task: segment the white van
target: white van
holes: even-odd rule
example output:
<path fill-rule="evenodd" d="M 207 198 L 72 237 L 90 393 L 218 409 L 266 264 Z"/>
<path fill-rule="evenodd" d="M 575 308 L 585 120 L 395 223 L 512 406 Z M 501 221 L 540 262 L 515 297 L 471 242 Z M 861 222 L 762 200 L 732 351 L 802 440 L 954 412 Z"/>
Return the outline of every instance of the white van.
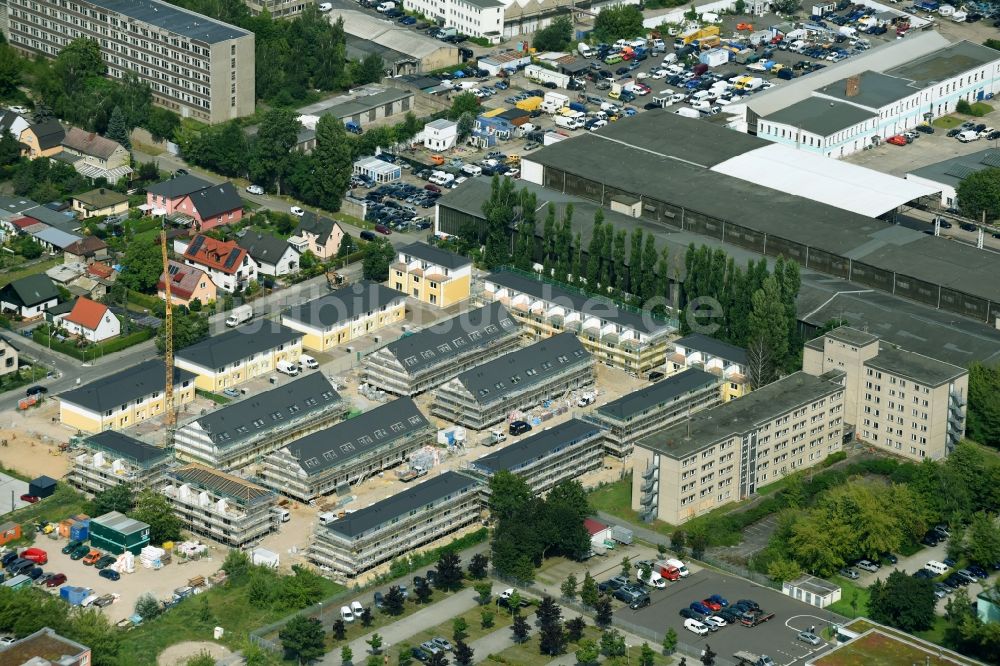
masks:
<path fill-rule="evenodd" d="M 336 514 L 332 512 L 323 512 L 318 515 L 318 519 L 320 523 L 324 525 L 332 522 L 336 520 L 337 518 Z"/>
<path fill-rule="evenodd" d="M 470 176 L 474 177 L 482 175 L 482 168 L 476 165 L 467 164 L 462 168 L 462 172 Z"/>
<path fill-rule="evenodd" d="M 958 134 L 956 137 L 960 142 L 966 143 L 978 140 L 980 138 L 978 133 L 969 129 Z"/>
<path fill-rule="evenodd" d="M 301 373 L 298 365 L 290 362 L 282 360 L 277 363 L 276 368 L 277 371 L 290 376 L 296 376 Z"/>
<path fill-rule="evenodd" d="M 924 568 L 936 574 L 937 575 L 941 575 L 948 571 L 949 567 L 943 563 L 938 561 L 931 560 L 927 562 L 924 566 Z"/>
<path fill-rule="evenodd" d="M 577 50 L 580 56 L 586 59 L 591 59 L 594 55 L 594 51 L 585 43 L 580 42 L 578 45 Z"/>
<path fill-rule="evenodd" d="M 290 522 L 290 512 L 286 509 L 279 507 L 274 510 L 279 516 L 281 522 Z"/>
<path fill-rule="evenodd" d="M 302 354 L 299 358 L 299 363 L 300 365 L 310 369 L 315 369 L 319 367 L 318 362 L 312 357 L 308 355 Z"/>
<path fill-rule="evenodd" d="M 377 12 L 384 13 L 391 10 L 396 8 L 396 3 L 392 1 L 383 2 L 377 6 Z"/>

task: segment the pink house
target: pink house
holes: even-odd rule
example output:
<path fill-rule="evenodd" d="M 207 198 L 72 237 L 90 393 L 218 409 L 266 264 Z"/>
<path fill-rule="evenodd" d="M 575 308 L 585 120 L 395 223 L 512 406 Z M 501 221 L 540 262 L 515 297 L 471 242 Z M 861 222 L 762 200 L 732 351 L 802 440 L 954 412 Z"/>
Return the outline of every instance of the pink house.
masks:
<path fill-rule="evenodd" d="M 196 230 L 206 230 L 225 224 L 237 222 L 242 218 L 243 203 L 236 188 L 229 181 L 219 184 L 214 184 L 192 175 L 180 175 L 147 188 L 147 210 L 155 215 L 169 215 L 180 214 L 193 218 Z"/>

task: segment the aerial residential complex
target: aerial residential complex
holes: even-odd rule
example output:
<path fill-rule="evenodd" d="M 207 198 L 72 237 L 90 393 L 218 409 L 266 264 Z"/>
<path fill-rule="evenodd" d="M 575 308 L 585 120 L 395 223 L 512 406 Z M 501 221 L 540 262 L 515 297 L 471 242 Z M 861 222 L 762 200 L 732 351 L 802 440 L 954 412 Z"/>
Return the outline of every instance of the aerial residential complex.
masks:
<path fill-rule="evenodd" d="M 520 346 L 520 324 L 497 302 L 464 313 L 391 342 L 365 357 L 363 364 L 364 382 L 395 395 L 411 396 L 436 388 L 459 373 L 516 349 Z"/>
<path fill-rule="evenodd" d="M 558 285 L 542 281 L 536 276 L 508 270 L 492 272 L 484 278 L 483 298 L 488 301 L 500 301 L 522 322 L 525 335 L 534 339 L 543 338 L 569 331 L 578 336 L 585 348 L 593 354 L 596 360 L 641 376 L 662 365 L 665 358 L 669 336 L 675 328 L 653 317 L 649 312 L 633 310 L 610 301 L 593 296 L 587 296 Z"/>
<path fill-rule="evenodd" d="M 657 519 L 677 525 L 725 504 L 751 496 L 760 488 L 798 470 L 815 465 L 842 447 L 845 391 L 842 372 L 833 371 L 820 377 L 798 372 L 767 385 L 745 396 L 693 414 L 690 418 L 637 440 L 633 454 L 632 508 L 648 520 Z"/>
<path fill-rule="evenodd" d="M 414 451 L 433 442 L 435 430 L 411 398 L 401 398 L 386 403 L 348 420 L 294 441 L 266 457 L 262 474 L 265 484 L 283 495 L 306 502 L 359 483 L 381 471 L 400 464 Z"/>
<path fill-rule="evenodd" d="M 346 343 L 393 324 L 402 322 L 405 316 L 406 295 L 377 283 L 364 280 L 292 308 L 280 317 L 283 325 L 302 334 L 304 347 L 310 350 L 321 352 Z"/>
<path fill-rule="evenodd" d="M 314 372 L 266 392 L 260 393 L 194 418 L 177 429 L 174 440 L 178 457 L 224 470 L 239 469 L 257 461 L 293 440 L 325 428 L 340 420 L 348 407 L 321 372 Z"/>
<path fill-rule="evenodd" d="M 606 451 L 610 454 L 619 457 L 628 456 L 632 451 L 634 442 L 645 435 L 664 428 L 683 419 L 692 413 L 720 403 L 719 379 L 711 374 L 691 367 L 603 405 L 584 415 L 585 419 L 605 428 L 604 443 Z"/>
<path fill-rule="evenodd" d="M 449 470 L 392 496 L 318 527 L 308 553 L 311 560 L 332 569 L 341 576 L 354 577 L 363 572 L 476 523 L 481 518 L 480 481 Z"/>
<path fill-rule="evenodd" d="M 512 411 L 530 408 L 574 390 L 593 383 L 595 376 L 593 358 L 572 333 L 564 333 L 509 353 L 463 372 L 436 389 L 432 413 L 451 422 L 479 430 L 504 420 Z"/>
<path fill-rule="evenodd" d="M 137 490 L 156 486 L 167 470 L 173 459 L 174 450 L 154 446 L 117 431 L 108 430 L 88 437 L 82 441 L 83 451 L 71 457 L 72 466 L 66 478 L 66 482 L 89 495 L 94 495 L 121 484 L 126 484 Z"/>
<path fill-rule="evenodd" d="M 747 362 L 746 349 L 723 342 L 699 333 L 693 333 L 671 342 L 673 350 L 667 357 L 667 366 L 668 374 L 680 372 L 688 368 L 699 368 L 718 377 L 721 395 L 724 401 L 740 397 L 751 389 L 747 379 Z"/>
<path fill-rule="evenodd" d="M 389 285 L 398 291 L 413 297 L 419 301 L 440 307 L 448 307 L 469 298 L 471 287 L 472 261 L 466 257 L 418 241 L 397 250 L 397 259 L 390 267 Z"/>
<path fill-rule="evenodd" d="M 944 458 L 964 436 L 969 375 L 966 369 L 925 356 L 904 350 L 880 340 L 878 336 L 846 326 L 842 326 L 805 344 L 802 370 L 816 376 L 835 369 L 846 373 L 845 421 L 854 427 L 858 438 L 881 449 L 913 460 Z"/>
<path fill-rule="evenodd" d="M 302 334 L 270 321 L 263 321 L 249 324 L 206 339 L 176 352 L 175 360 L 176 366 L 195 374 L 197 387 L 207 391 L 218 391 L 240 385 L 256 377 L 275 371 L 278 363 L 282 361 L 297 363 L 302 353 Z"/>
<path fill-rule="evenodd" d="M 214 123 L 253 114 L 255 102 L 255 54 L 253 33 L 159 0 L 75 0 L 71 3 L 60 0 L 9 0 L 7 39 L 19 50 L 54 57 L 72 40 L 83 37 L 95 40 L 100 46 L 109 77 L 121 78 L 130 70 L 151 86 L 154 103 L 176 112 L 183 117 L 191 117 L 204 122 Z"/>

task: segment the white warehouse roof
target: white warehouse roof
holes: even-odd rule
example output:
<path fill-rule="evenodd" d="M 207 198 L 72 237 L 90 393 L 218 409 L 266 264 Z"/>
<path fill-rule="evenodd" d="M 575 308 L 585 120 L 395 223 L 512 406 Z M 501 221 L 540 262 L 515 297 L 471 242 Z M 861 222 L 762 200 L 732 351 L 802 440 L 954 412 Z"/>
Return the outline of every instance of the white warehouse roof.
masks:
<path fill-rule="evenodd" d="M 800 150 L 781 144 L 773 144 L 737 155 L 715 165 L 711 170 L 770 188 L 816 201 L 873 218 L 890 211 L 917 198 L 938 194 L 940 190 L 860 166 Z"/>

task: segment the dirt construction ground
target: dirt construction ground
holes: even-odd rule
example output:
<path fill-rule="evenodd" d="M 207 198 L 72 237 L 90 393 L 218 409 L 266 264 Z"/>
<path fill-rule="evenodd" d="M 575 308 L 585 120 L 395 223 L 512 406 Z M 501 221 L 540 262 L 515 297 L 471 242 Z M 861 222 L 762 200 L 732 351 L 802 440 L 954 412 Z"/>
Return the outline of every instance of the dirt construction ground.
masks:
<path fill-rule="evenodd" d="M 31 479 L 44 474 L 56 479 L 62 478 L 69 469 L 69 461 L 65 454 L 59 452 L 58 445 L 69 441 L 71 433 L 58 423 L 58 403 L 54 400 L 48 399 L 40 406 L 24 411 L 6 411 L 0 414 L 0 463 L 5 467 L 16 471 Z"/>

